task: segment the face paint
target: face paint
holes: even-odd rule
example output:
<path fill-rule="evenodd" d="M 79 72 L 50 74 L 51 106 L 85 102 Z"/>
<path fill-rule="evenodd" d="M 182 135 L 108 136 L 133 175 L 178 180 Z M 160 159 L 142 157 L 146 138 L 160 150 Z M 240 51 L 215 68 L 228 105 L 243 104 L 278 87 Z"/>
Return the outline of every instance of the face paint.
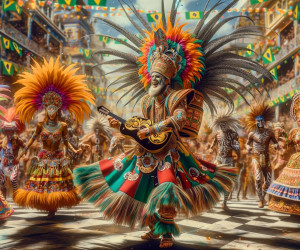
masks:
<path fill-rule="evenodd" d="M 258 128 L 264 128 L 264 118 L 262 116 L 258 116 L 257 118 L 256 116 L 256 124 Z"/>
<path fill-rule="evenodd" d="M 226 122 L 222 122 L 220 125 L 220 130 L 221 128 L 222 132 L 225 132 L 227 129 L 227 123 Z"/>
<path fill-rule="evenodd" d="M 153 97 L 155 97 L 163 93 L 165 89 L 166 86 L 165 81 L 165 77 L 159 73 L 155 72 L 154 71 L 151 75 L 151 85 L 149 89 L 149 95 Z"/>

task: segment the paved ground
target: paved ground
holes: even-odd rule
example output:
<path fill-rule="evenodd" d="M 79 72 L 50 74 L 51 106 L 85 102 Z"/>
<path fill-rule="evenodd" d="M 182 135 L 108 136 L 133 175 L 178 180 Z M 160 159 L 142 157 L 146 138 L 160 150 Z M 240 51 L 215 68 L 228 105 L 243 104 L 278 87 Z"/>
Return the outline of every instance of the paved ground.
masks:
<path fill-rule="evenodd" d="M 83 203 L 78 206 L 68 210 L 59 210 L 56 217 L 51 220 L 47 220 L 44 213 L 33 210 L 26 210 L 15 206 L 15 214 L 6 221 L 0 221 L 0 249 L 105 249 L 156 249 L 160 241 L 144 242 L 139 237 L 146 229 L 137 229 L 133 231 L 126 227 L 114 225 L 111 221 L 106 221 L 91 204 Z M 234 200 L 228 203 L 232 211 L 224 212 L 218 206 L 211 211 L 189 219 L 182 219 L 178 218 L 177 222 L 182 232 L 181 236 L 175 238 L 175 244 L 172 249 L 283 249 L 300 249 L 300 219 L 288 215 L 280 214 L 264 209 L 257 208 L 257 202 L 253 199 L 239 202 Z"/>

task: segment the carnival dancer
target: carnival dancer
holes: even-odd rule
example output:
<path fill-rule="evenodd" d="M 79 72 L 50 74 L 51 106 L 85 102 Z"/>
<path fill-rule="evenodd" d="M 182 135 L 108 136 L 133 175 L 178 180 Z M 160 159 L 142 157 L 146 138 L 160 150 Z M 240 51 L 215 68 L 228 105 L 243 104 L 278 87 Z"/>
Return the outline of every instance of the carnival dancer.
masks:
<path fill-rule="evenodd" d="M 91 150 L 89 156 L 88 163 L 92 163 L 98 161 L 103 158 L 106 153 L 107 151 L 108 153 L 110 139 L 112 136 L 111 132 L 111 128 L 107 119 L 102 115 L 98 113 L 91 117 L 86 123 L 88 131 L 88 134 L 81 139 L 81 143 L 89 145 Z"/>
<path fill-rule="evenodd" d="M 239 127 L 239 123 L 237 119 L 233 117 L 232 112 L 234 110 L 228 110 L 224 107 L 218 109 L 217 114 L 213 121 L 211 126 L 213 129 L 215 136 L 209 151 L 212 153 L 214 148 L 218 147 L 217 155 L 216 160 L 216 164 L 221 165 L 225 165 L 233 168 L 237 167 L 240 156 L 240 146 L 238 141 L 239 137 L 237 131 Z M 231 191 L 224 194 L 224 200 L 222 204 L 223 210 L 229 210 L 227 203 L 229 197 L 233 191 L 233 188 Z M 236 162 L 233 156 L 233 152 L 235 152 L 238 158 Z"/>
<path fill-rule="evenodd" d="M 8 217 L 13 214 L 14 210 L 7 202 L 4 197 L 0 188 L 0 221 L 1 219 L 5 219 Z M 1 100 L 10 100 L 11 98 L 7 95 L 1 92 L 10 92 L 9 87 L 6 85 L 0 85 L 0 96 Z M 0 119 L 5 121 L 6 119 L 4 114 L 8 111 L 1 105 L 0 106 L 0 110 L 1 112 Z M 5 176 L 3 173 L 3 169 L 1 169 L 1 176 L 0 183 L 5 182 Z M 1 142 L 0 145 L 2 145 Z"/>
<path fill-rule="evenodd" d="M 19 162 L 17 158 L 19 153 L 20 149 L 25 147 L 25 142 L 18 136 L 25 130 L 25 126 L 23 122 L 21 122 L 16 112 L 15 106 L 3 111 L 4 114 L 2 118 L 1 127 L 2 132 L 5 136 L 2 141 L 1 148 L 1 156 L 0 179 L 0 183 L 1 191 L 6 199 L 6 178 L 9 177 L 12 185 L 13 191 L 16 191 L 18 187 L 19 175 Z"/>
<path fill-rule="evenodd" d="M 268 190 L 268 192 L 271 196 L 269 204 L 269 209 L 279 212 L 292 214 L 296 215 L 300 215 L 300 93 L 297 93 L 293 98 L 293 100 L 290 111 L 291 117 L 297 122 L 298 128 L 292 129 L 289 134 L 289 139 L 290 145 L 295 147 L 296 151 L 290 158 L 287 164 L 282 171 L 280 175 L 271 185 Z"/>
<path fill-rule="evenodd" d="M 73 185 L 72 171 L 68 168 L 70 167 L 69 159 L 65 157 L 60 147 L 62 141 L 66 147 L 71 149 L 75 153 L 80 153 L 80 150 L 74 150 L 68 140 L 68 129 L 66 123 L 61 121 L 61 110 L 68 111 L 74 118 L 78 122 L 83 122 L 85 116 L 90 115 L 90 108 L 87 102 L 94 103 L 94 99 L 90 91 L 85 84 L 83 75 L 75 75 L 76 70 L 73 65 L 64 68 L 60 63 L 58 58 L 55 62 L 52 57 L 48 63 L 44 58 L 44 64 L 40 65 L 37 63 L 32 67 L 33 73 L 24 72 L 20 74 L 20 78 L 16 83 L 23 85 L 23 87 L 15 93 L 16 109 L 22 122 L 30 122 L 37 110 L 44 109 L 46 112 L 45 121 L 39 122 L 33 135 L 27 144 L 23 153 L 19 155 L 19 159 L 26 152 L 39 135 L 42 142 L 42 149 L 38 155 L 38 160 L 31 167 L 31 171 L 30 176 L 23 189 L 18 189 L 14 194 L 14 201 L 21 206 L 35 208 L 40 210 L 49 211 L 48 216 L 52 218 L 59 207 L 70 207 L 76 205 L 80 200 Z"/>
<path fill-rule="evenodd" d="M 232 100 L 223 87 L 234 89 L 239 86 L 246 90 L 239 82 L 229 76 L 238 75 L 247 79 L 254 83 L 260 81 L 245 70 L 250 68 L 272 78 L 271 74 L 258 64 L 233 53 L 227 49 L 223 51 L 222 47 L 233 40 L 255 34 L 260 35 L 259 27 L 244 28 L 222 38 L 212 39 L 222 24 L 217 24 L 222 15 L 238 1 L 233 1 L 205 25 L 205 21 L 215 6 L 205 14 L 192 33 L 183 30 L 184 26 L 175 21 L 179 1 L 173 0 L 173 5 L 167 22 L 164 10 L 164 1 L 162 1 L 162 19 L 152 29 L 131 3 L 130 7 L 134 14 L 141 22 L 146 30 L 137 25 L 128 14 L 129 19 L 141 34 L 142 40 L 119 25 L 107 19 L 99 18 L 126 36 L 133 44 L 114 38 L 134 50 L 134 54 L 105 48 L 96 52 L 111 54 L 118 57 L 114 62 L 126 64 L 117 70 L 124 74 L 111 84 L 123 83 L 119 89 L 130 87 L 123 95 L 132 94 L 128 102 L 141 100 L 142 109 L 144 118 L 133 117 L 126 122 L 119 118 L 123 123 L 111 118 L 109 123 L 114 127 L 138 130 L 143 123 L 145 127 L 137 133 L 136 141 L 142 143 L 142 138 L 152 146 L 146 149 L 140 143 L 133 151 L 86 166 L 76 168 L 74 172 L 76 184 L 81 188 L 81 196 L 97 205 L 107 218 L 112 219 L 118 224 L 126 224 L 134 227 L 140 218 L 143 225 L 148 225 L 151 231 L 142 236 L 143 239 L 161 238 L 160 247 L 164 248 L 173 246 L 173 235 L 179 235 L 179 230 L 174 220 L 177 214 L 194 215 L 211 208 L 219 199 L 220 194 L 231 190 L 236 170 L 224 166 L 217 168 L 215 165 L 194 157 L 182 143 L 180 137 L 197 137 L 200 128 L 204 101 L 214 113 L 215 107 L 211 98 L 220 99 L 232 105 Z M 103 107 L 99 109 L 104 113 L 108 111 Z"/>
<path fill-rule="evenodd" d="M 258 207 L 263 208 L 266 202 L 265 197 L 267 191 L 271 183 L 272 174 L 272 170 L 270 162 L 269 151 L 269 146 L 271 141 L 275 144 L 273 148 L 277 149 L 278 143 L 272 130 L 265 128 L 265 123 L 272 120 L 274 116 L 274 111 L 264 102 L 261 102 L 251 105 L 250 110 L 246 117 L 246 129 L 250 132 L 248 136 L 248 140 L 246 144 L 247 149 L 250 154 L 252 151 L 252 166 L 255 173 L 255 177 L 256 191 L 259 201 Z"/>

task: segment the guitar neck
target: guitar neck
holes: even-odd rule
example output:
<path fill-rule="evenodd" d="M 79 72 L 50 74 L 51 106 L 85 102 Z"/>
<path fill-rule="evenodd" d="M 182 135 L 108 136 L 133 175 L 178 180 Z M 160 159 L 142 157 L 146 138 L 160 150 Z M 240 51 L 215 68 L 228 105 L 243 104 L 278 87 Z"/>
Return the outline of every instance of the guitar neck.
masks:
<path fill-rule="evenodd" d="M 124 124 L 127 123 L 125 122 L 127 121 L 122 118 L 110 112 L 107 114 L 120 122 Z"/>

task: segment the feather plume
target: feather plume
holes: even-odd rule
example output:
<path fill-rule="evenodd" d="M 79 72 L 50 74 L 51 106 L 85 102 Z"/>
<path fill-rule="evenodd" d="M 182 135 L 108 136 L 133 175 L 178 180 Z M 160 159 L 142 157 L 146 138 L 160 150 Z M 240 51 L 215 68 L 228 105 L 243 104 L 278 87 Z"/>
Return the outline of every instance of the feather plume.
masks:
<path fill-rule="evenodd" d="M 214 132 L 215 133 L 222 128 L 220 128 L 221 123 L 223 123 L 225 122 L 229 128 L 235 131 L 237 131 L 240 126 L 237 118 L 233 117 L 233 110 L 228 108 L 220 107 L 217 108 L 217 113 L 214 119 L 210 125 L 211 129 L 212 128 Z"/>
<path fill-rule="evenodd" d="M 84 82 L 85 75 L 75 75 L 77 69 L 72 65 L 65 68 L 59 63 L 59 57 L 55 62 L 52 57 L 48 62 L 44 58 L 44 65 L 39 65 L 36 61 L 34 66 L 32 66 L 33 73 L 24 72 L 20 74 L 20 78 L 16 83 L 24 86 L 16 92 L 14 96 L 16 103 L 16 110 L 19 115 L 22 122 L 30 122 L 32 119 L 36 111 L 43 108 L 42 101 L 44 94 L 50 91 L 53 91 L 60 95 L 62 102 L 62 110 L 68 110 L 72 116 L 78 122 L 83 122 L 84 118 L 89 116 L 91 112 L 88 102 L 94 105 L 94 98 L 90 90 Z"/>
<path fill-rule="evenodd" d="M 102 133 L 107 135 L 111 135 L 111 126 L 110 128 L 109 123 L 107 119 L 107 118 L 99 113 L 97 113 L 89 119 L 86 124 L 87 128 L 89 132 L 95 132 L 96 129 L 99 129 Z"/>

